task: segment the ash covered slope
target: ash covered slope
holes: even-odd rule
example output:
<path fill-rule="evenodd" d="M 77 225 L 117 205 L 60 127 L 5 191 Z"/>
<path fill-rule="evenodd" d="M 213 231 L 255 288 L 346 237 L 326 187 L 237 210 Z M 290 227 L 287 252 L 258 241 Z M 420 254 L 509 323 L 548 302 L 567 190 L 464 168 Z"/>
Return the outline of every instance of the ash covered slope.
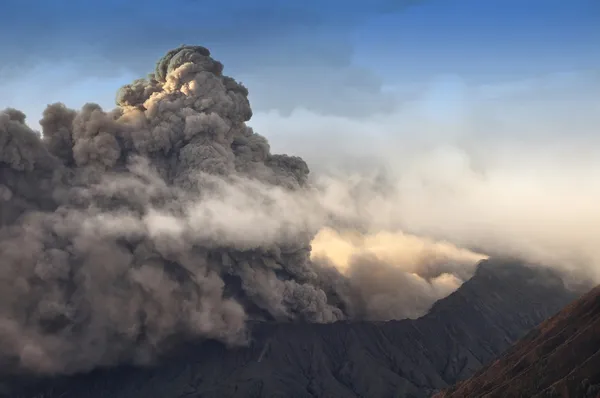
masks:
<path fill-rule="evenodd" d="M 600 287 L 597 287 L 580 299 L 566 307 L 561 312 L 544 322 L 506 352 L 501 358 L 478 372 L 471 378 L 439 394 L 436 398 L 482 397 L 497 398 L 523 397 L 532 398 L 552 397 L 571 398 L 600 398 Z"/>
<path fill-rule="evenodd" d="M 12 398 L 54 397 L 69 398 L 123 397 L 132 398 L 164 398 L 188 396 L 209 397 L 391 397 L 428 397 L 435 391 L 471 375 L 482 366 L 495 358 L 520 337 L 575 298 L 576 294 L 565 289 L 560 279 L 547 270 L 527 268 L 515 261 L 485 260 L 479 266 L 475 276 L 449 296 L 437 302 L 428 314 L 418 319 L 386 322 L 338 322 L 331 324 L 256 324 L 253 328 L 253 340 L 248 348 L 229 349 L 214 341 L 187 346 L 180 355 L 165 359 L 156 367 L 143 369 L 124 367 L 95 371 L 89 374 L 51 380 L 22 394 L 5 395 Z"/>

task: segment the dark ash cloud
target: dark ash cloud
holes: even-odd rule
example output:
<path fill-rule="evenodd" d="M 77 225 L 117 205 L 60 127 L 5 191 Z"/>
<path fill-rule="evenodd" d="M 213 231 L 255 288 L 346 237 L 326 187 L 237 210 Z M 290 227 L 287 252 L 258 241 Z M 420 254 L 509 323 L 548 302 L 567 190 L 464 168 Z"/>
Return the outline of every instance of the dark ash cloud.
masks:
<path fill-rule="evenodd" d="M 205 47 L 185 46 L 168 52 L 157 64 L 154 73 L 119 89 L 116 108 L 110 112 L 91 102 L 76 111 L 58 103 L 48 105 L 41 120 L 42 136 L 27 127 L 24 113 L 10 108 L 0 113 L 0 368 L 47 373 L 70 373 L 121 362 L 146 363 L 180 338 L 214 338 L 228 345 L 245 344 L 247 319 L 262 320 L 320 322 L 377 317 L 377 301 L 370 300 L 381 281 L 372 280 L 364 289 L 332 267 L 310 260 L 311 242 L 316 232 L 330 221 L 333 209 L 324 205 L 309 182 L 309 168 L 301 158 L 271 153 L 267 140 L 245 125 L 252 115 L 246 87 L 222 74 L 223 66 Z M 417 290 L 417 286 L 398 273 L 395 280 Z M 384 311 L 402 317 L 408 312 Z"/>

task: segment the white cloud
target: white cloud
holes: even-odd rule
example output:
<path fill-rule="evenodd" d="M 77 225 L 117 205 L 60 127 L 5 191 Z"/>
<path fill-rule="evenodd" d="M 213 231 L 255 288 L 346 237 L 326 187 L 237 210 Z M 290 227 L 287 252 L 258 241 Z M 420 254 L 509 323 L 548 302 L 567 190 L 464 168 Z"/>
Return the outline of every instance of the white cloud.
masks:
<path fill-rule="evenodd" d="M 600 234 L 600 143 L 597 133 L 600 123 L 600 99 L 590 94 L 599 92 L 600 81 L 589 73 L 559 75 L 553 75 L 525 82 L 508 82 L 494 87 L 443 82 L 422 92 L 417 99 L 394 112 L 365 120 L 317 115 L 305 110 L 297 110 L 287 118 L 273 114 L 257 114 L 251 123 L 257 131 L 267 136 L 275 150 L 301 155 L 319 172 L 355 165 L 353 158 L 368 157 L 372 165 L 385 167 L 388 172 L 387 181 L 396 191 L 386 198 L 374 195 L 361 205 L 373 229 L 398 229 L 431 237 L 448 239 L 458 244 L 518 255 L 571 268 L 587 268 L 595 278 L 600 278 L 600 255 L 595 238 Z M 443 108 L 449 96 L 457 99 L 449 116 Z"/>

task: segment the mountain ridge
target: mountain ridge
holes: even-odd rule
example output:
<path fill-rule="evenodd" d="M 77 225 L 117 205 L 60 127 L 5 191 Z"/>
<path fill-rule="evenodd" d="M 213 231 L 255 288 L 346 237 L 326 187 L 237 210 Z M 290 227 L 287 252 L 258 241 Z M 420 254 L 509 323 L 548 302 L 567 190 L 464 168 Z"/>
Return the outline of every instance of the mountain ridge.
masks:
<path fill-rule="evenodd" d="M 453 293 L 434 304 L 428 314 L 417 319 L 382 322 L 338 322 L 330 324 L 258 323 L 250 325 L 252 340 L 247 348 L 229 349 L 215 342 L 188 343 L 174 354 L 152 367 L 140 368 L 125 366 L 109 369 L 99 369 L 87 374 L 56 378 L 30 384 L 18 394 L 5 393 L 2 397 L 19 398 L 43 397 L 47 398 L 144 397 L 285 397 L 426 397 L 472 375 L 482 366 L 491 361 L 531 329 L 580 295 L 567 289 L 558 275 L 547 269 L 526 266 L 511 260 L 493 259 L 480 262 L 474 276 Z"/>
<path fill-rule="evenodd" d="M 435 396 L 435 398 L 482 397 L 490 398 L 499 397 L 521 397 L 540 398 L 544 397 L 579 398 L 600 398 L 600 285 L 534 329 L 508 350 L 498 359 L 474 374 L 470 379 L 460 382 Z"/>

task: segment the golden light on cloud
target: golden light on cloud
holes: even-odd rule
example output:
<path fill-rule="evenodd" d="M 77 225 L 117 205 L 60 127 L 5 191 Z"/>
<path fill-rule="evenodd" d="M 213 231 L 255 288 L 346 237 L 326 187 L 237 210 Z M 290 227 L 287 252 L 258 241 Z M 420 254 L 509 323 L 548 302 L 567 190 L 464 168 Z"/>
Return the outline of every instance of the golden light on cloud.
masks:
<path fill-rule="evenodd" d="M 417 273 L 423 267 L 444 262 L 450 262 L 464 264 L 474 264 L 488 256 L 458 247 L 448 242 L 433 240 L 399 232 L 381 232 L 365 235 L 355 231 L 347 231 L 339 232 L 329 228 L 322 228 L 312 242 L 312 251 L 311 255 L 312 259 L 326 258 L 337 268 L 342 272 L 346 272 L 353 258 L 367 255 L 373 257 L 382 262 L 400 268 L 409 273 Z"/>
<path fill-rule="evenodd" d="M 312 259 L 334 267 L 347 277 L 354 289 L 354 293 L 364 304 L 364 312 L 367 319 L 382 320 L 416 318 L 425 314 L 436 301 L 452 293 L 474 274 L 476 264 L 488 256 L 458 247 L 448 242 L 433 240 L 399 232 L 381 232 L 370 234 L 362 234 L 356 231 L 338 231 L 324 227 L 316 236 L 312 242 Z"/>

